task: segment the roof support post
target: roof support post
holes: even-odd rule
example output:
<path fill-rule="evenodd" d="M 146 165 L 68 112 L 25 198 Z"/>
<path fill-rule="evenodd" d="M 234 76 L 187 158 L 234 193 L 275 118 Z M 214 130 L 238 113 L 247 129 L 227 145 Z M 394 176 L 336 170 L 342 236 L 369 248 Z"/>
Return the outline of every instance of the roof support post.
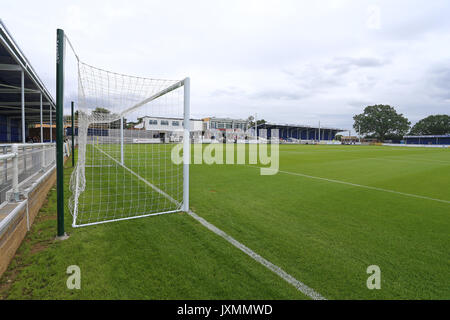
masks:
<path fill-rule="evenodd" d="M 40 93 L 40 135 L 41 137 L 40 142 L 42 143 L 44 142 L 43 137 L 43 112 L 42 97 L 42 93 Z"/>
<path fill-rule="evenodd" d="M 40 142 L 43 143 L 43 117 L 42 95 L 42 91 L 40 94 Z M 43 144 L 41 147 L 41 170 L 44 171 L 45 169 L 45 147 Z"/>
<path fill-rule="evenodd" d="M 26 139 L 25 124 L 25 103 L 24 84 L 24 72 L 25 71 L 21 70 L 21 103 L 22 121 L 22 143 L 26 143 Z"/>
<path fill-rule="evenodd" d="M 50 129 L 50 142 L 53 142 L 52 133 L 52 107 L 51 104 L 49 110 L 50 116 L 49 114 L 50 121 L 49 125 Z"/>

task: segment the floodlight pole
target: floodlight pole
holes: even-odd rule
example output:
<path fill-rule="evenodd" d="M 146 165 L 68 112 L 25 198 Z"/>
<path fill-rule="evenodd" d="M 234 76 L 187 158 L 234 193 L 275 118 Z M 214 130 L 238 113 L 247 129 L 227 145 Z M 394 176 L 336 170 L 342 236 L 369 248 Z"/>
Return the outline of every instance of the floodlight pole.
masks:
<path fill-rule="evenodd" d="M 190 153 L 190 79 L 189 77 L 184 80 L 184 127 L 183 150 L 183 206 L 182 210 L 188 213 L 189 209 L 189 175 Z"/>
<path fill-rule="evenodd" d="M 57 45 L 56 68 L 56 152 L 57 186 L 57 238 L 62 239 L 67 238 L 64 229 L 64 179 L 63 175 L 64 173 L 63 169 L 64 162 L 63 139 L 63 112 L 64 90 L 64 31 L 61 29 L 57 29 Z"/>
<path fill-rule="evenodd" d="M 75 151 L 74 138 L 75 134 L 74 123 L 74 103 L 72 100 L 71 105 L 71 120 L 72 142 L 72 151 L 71 149 L 72 155 L 72 167 L 74 167 L 75 163 Z"/>

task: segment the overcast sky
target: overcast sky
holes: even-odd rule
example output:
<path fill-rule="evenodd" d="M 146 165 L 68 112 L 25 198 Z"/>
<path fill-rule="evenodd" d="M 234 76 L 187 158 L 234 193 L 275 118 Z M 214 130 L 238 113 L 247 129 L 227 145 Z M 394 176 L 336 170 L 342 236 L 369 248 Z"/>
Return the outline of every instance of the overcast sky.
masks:
<path fill-rule="evenodd" d="M 191 76 L 191 112 L 194 117 L 221 116 L 245 118 L 257 111 L 258 117 L 274 122 L 316 125 L 320 119 L 322 125 L 350 129 L 353 123 L 352 116 L 362 112 L 365 106 L 373 104 L 389 104 L 409 118 L 413 123 L 430 114 L 450 114 L 450 1 L 431 0 L 359 1 L 330 0 L 312 1 L 215 0 L 203 1 L 138 1 L 134 0 L 122 1 L 41 1 L 2 1 L 1 18 L 53 95 L 55 91 L 55 52 L 56 28 L 63 28 L 84 62 L 107 70 L 146 77 L 176 79 Z"/>

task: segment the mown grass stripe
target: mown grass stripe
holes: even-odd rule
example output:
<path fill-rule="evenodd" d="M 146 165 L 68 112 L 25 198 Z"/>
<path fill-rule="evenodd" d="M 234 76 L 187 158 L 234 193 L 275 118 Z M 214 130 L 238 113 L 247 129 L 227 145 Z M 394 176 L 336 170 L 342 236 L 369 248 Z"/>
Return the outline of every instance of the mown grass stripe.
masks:
<path fill-rule="evenodd" d="M 338 180 L 321 177 L 313 176 L 305 174 L 293 172 L 278 170 L 278 172 L 290 175 L 298 176 L 313 179 L 325 181 L 329 182 L 342 184 L 369 189 L 379 191 L 392 193 L 410 197 L 418 198 L 427 200 L 440 202 L 443 203 L 450 204 L 450 201 L 441 199 L 433 198 L 425 196 L 407 193 L 393 190 L 364 185 L 349 182 Z M 264 168 L 252 165 L 246 165 L 247 167 L 251 167 L 259 169 Z"/>

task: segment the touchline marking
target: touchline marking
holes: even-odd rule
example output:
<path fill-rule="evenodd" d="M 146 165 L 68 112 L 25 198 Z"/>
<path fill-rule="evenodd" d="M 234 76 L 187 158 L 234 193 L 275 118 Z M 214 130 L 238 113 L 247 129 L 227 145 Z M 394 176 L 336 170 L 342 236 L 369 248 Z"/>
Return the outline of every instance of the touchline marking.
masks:
<path fill-rule="evenodd" d="M 278 172 L 286 174 L 304 177 L 314 179 L 326 181 L 336 183 L 348 185 L 358 187 L 374 190 L 392 193 L 406 196 L 434 201 L 450 204 L 450 201 L 441 199 L 434 198 L 413 194 L 406 193 L 387 189 L 369 186 L 353 183 L 332 179 L 314 176 L 298 173 L 286 171 L 278 170 Z M 260 169 L 261 167 L 250 165 L 244 165 L 246 166 Z"/>
<path fill-rule="evenodd" d="M 287 282 L 295 287 L 299 291 L 314 300 L 325 300 L 327 299 L 308 286 L 287 273 L 282 269 L 264 258 L 223 231 L 196 214 L 193 211 L 189 210 L 188 215 L 193 218 L 208 229 L 221 237 L 262 265 L 279 276 Z M 134 175 L 153 189 L 168 198 L 172 202 L 180 206 L 180 203 L 163 191 L 130 169 L 125 166 L 108 154 L 99 148 L 96 148 L 100 151 Z"/>

